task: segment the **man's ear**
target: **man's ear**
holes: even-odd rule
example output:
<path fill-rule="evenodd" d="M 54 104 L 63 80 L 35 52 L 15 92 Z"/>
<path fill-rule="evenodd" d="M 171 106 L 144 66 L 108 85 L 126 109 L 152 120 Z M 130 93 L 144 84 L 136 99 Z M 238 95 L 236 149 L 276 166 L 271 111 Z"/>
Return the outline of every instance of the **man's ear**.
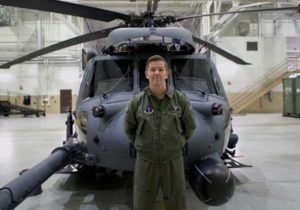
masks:
<path fill-rule="evenodd" d="M 168 79 L 169 73 L 168 69 L 166 72 L 166 79 Z"/>
<path fill-rule="evenodd" d="M 145 76 L 148 80 L 148 71 L 146 69 L 145 74 Z"/>

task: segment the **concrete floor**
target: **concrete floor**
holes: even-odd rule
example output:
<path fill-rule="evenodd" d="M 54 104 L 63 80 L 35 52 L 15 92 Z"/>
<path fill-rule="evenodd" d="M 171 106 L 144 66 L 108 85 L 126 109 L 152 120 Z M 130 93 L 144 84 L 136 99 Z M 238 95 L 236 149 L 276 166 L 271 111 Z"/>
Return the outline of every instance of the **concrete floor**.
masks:
<path fill-rule="evenodd" d="M 253 165 L 252 168 L 231 169 L 237 179 L 236 191 L 232 199 L 223 206 L 215 207 L 209 207 L 202 204 L 195 196 L 190 187 L 187 188 L 188 204 L 188 210 L 208 209 L 213 210 L 241 210 L 280 210 L 284 209 L 293 210 L 299 209 L 300 203 L 299 197 L 300 188 L 300 119 L 284 117 L 279 114 L 250 114 L 242 116 L 234 116 L 234 129 L 240 138 L 237 151 L 237 160 L 243 163 Z M 20 210 L 42 210 L 46 209 L 59 210 L 98 210 L 126 210 L 130 209 L 132 197 L 131 183 L 128 175 L 121 179 L 110 177 L 97 177 L 93 180 L 85 179 L 77 175 L 56 174 L 43 184 L 43 193 L 37 196 L 29 198 L 15 209 Z M 49 155 L 53 148 L 60 146 L 65 137 L 65 130 L 64 123 L 67 115 L 50 115 L 39 118 L 33 117 L 11 116 L 7 118 L 0 117 L 0 186 L 5 185 L 23 169 L 31 167 Z"/>

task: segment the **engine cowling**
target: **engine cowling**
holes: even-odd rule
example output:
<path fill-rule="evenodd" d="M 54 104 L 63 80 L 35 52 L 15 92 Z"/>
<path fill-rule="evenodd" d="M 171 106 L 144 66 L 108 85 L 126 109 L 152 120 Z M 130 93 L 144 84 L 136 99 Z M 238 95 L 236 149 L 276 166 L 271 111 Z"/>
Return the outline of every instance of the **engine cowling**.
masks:
<path fill-rule="evenodd" d="M 200 200 L 207 205 L 214 206 L 222 205 L 228 201 L 233 196 L 235 188 L 235 180 L 233 175 L 230 171 L 224 164 L 222 160 L 219 161 L 211 158 L 207 158 L 198 163 L 194 164 L 190 172 L 190 184 L 196 195 Z"/>

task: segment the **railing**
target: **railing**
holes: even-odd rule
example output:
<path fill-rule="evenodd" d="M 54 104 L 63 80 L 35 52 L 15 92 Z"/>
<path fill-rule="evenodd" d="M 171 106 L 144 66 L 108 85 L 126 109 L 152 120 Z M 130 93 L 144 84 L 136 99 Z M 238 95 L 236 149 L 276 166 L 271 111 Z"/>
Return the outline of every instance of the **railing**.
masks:
<path fill-rule="evenodd" d="M 286 61 L 285 61 L 274 67 L 275 71 L 270 71 L 269 75 L 266 76 L 266 75 L 262 78 L 259 79 L 243 88 L 238 92 L 241 94 L 235 95 L 235 96 L 231 98 L 231 103 L 234 104 L 242 97 L 240 96 L 245 94 L 244 93 L 248 92 L 252 92 L 254 88 L 255 89 L 258 88 L 263 84 L 271 77 L 273 76 L 273 78 L 276 74 L 280 74 L 282 72 L 286 72 L 287 66 L 288 66 Z"/>
<path fill-rule="evenodd" d="M 273 68 L 276 70 L 272 70 L 266 75 L 264 75 L 264 77 L 247 86 L 240 91 L 239 94 L 231 98 L 230 103 L 235 113 L 237 113 L 241 111 L 253 102 L 281 83 L 282 79 L 288 75 L 300 72 L 300 58 L 296 57 L 293 57 Z"/>
<path fill-rule="evenodd" d="M 291 71 L 295 71 L 300 70 L 300 57 L 289 57 L 287 62 L 288 64 L 288 70 Z"/>

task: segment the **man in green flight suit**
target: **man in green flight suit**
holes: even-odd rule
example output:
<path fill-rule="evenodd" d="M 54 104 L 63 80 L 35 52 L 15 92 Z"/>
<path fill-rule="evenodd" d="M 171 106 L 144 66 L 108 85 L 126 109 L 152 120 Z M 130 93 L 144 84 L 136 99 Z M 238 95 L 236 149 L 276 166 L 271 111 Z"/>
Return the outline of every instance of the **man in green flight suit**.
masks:
<path fill-rule="evenodd" d="M 166 80 L 168 77 L 168 67 L 165 59 L 158 55 L 154 55 L 147 60 L 145 74 L 146 77 L 149 81 L 149 86 L 143 91 L 133 98 L 129 104 L 125 119 L 125 132 L 137 151 L 137 156 L 135 164 L 134 179 L 134 210 L 153 210 L 157 193 L 160 185 L 163 193 L 167 210 L 186 210 L 184 165 L 182 149 L 186 143 L 187 139 L 191 136 L 195 128 L 195 122 L 193 113 L 188 99 L 180 92 L 167 85 Z"/>

